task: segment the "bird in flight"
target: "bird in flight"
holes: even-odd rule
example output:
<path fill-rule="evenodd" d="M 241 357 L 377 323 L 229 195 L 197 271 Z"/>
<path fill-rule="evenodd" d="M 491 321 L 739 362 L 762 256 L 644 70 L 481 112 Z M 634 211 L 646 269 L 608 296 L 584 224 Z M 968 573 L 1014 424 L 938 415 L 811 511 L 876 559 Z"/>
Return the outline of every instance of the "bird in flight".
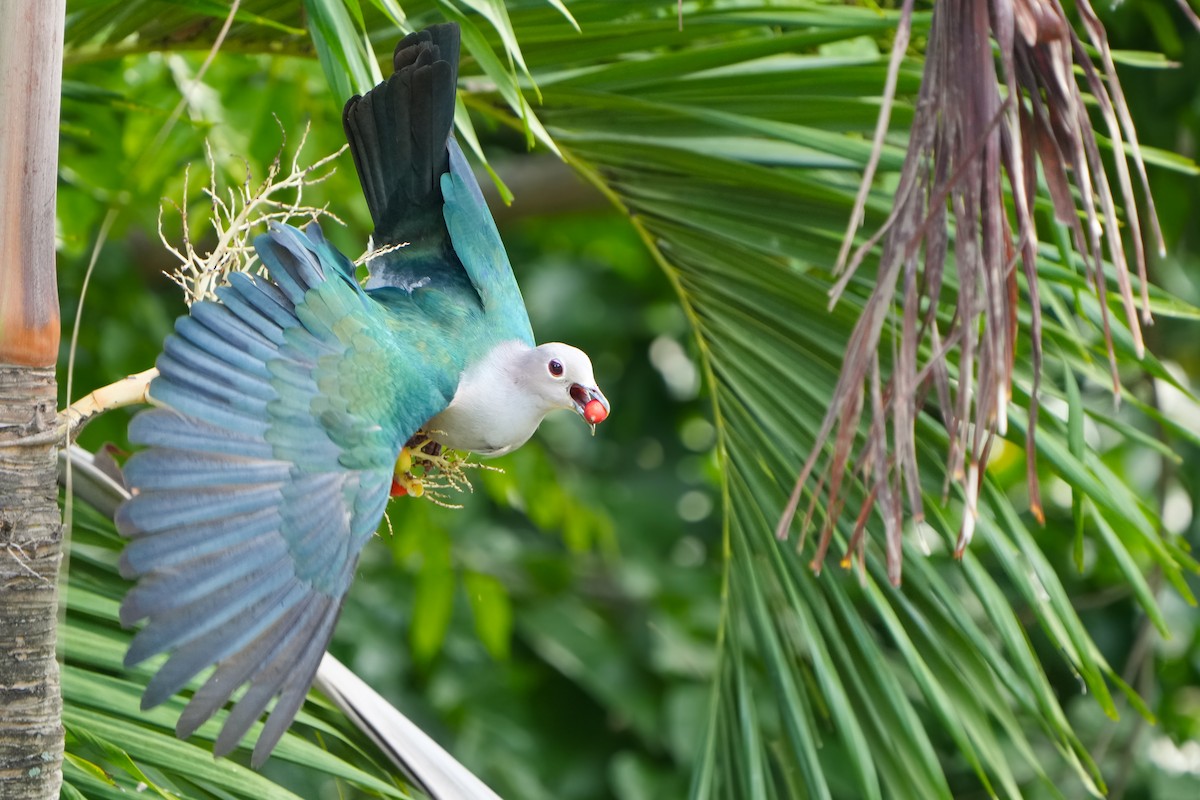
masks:
<path fill-rule="evenodd" d="M 460 39 L 458 27 L 449 23 L 408 35 L 396 46 L 393 76 L 344 107 L 343 123 L 374 225 L 366 286 L 358 285 L 353 263 L 326 241 L 315 222 L 303 230 L 276 224 L 254 241 L 269 280 L 235 272 L 213 301 L 196 302 L 165 342 L 148 395 L 158 407 L 140 412 L 130 424 L 130 441 L 146 446 L 126 463 L 125 476 L 134 494 L 116 514 L 120 532 L 131 539 L 120 558 L 123 574 L 138 580 L 120 607 L 123 625 L 147 621 L 134 638 L 125 661 L 132 666 L 161 651 L 171 654 L 146 686 L 143 709 L 162 703 L 209 667 L 216 667 L 190 699 L 175 728 L 182 738 L 191 734 L 244 687 L 215 742 L 215 755 L 231 752 L 274 700 L 251 761 L 262 765 L 301 707 L 333 630 L 363 547 L 375 532 L 397 483 L 397 463 L 411 457 L 407 443 L 500 456 L 524 444 L 551 410 L 573 410 L 594 427 L 610 411 L 586 353 L 563 343 L 535 344 L 527 313 L 502 241 L 453 132 Z"/>

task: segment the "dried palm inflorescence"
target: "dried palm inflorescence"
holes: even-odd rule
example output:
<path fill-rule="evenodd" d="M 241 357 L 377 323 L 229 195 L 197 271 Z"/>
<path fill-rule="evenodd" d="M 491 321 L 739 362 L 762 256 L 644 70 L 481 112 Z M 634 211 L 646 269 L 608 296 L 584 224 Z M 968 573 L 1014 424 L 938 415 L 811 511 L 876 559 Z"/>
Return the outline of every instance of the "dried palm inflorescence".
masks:
<path fill-rule="evenodd" d="M 915 520 L 924 518 L 915 441 L 916 416 L 932 388 L 948 433 L 947 480 L 962 485 L 966 507 L 955 551 L 960 557 L 974 531 L 981 474 L 995 435 L 1006 433 L 1021 292 L 1017 278 L 1017 264 L 1024 273 L 1034 377 L 1026 437 L 1028 484 L 1032 513 L 1043 518 L 1034 460 L 1041 361 L 1041 317 L 1036 266 L 1037 232 L 1032 212 L 1040 166 L 1058 221 L 1067 227 L 1099 295 L 1115 393 L 1119 388 L 1108 313 L 1104 258 L 1112 263 L 1125 318 L 1139 356 L 1143 353 L 1140 323 L 1150 322 L 1143 235 L 1125 151 L 1126 145 L 1143 187 L 1151 238 L 1161 253 L 1163 246 L 1134 129 L 1119 85 L 1103 27 L 1086 0 L 1075 5 L 1101 66 L 1094 65 L 1058 0 L 969 0 L 935 4 L 922 85 L 893 210 L 880 230 L 850 254 L 884 136 L 896 77 L 910 35 L 912 2 L 906 0 L 892 55 L 886 101 L 876 133 L 875 157 L 868 166 L 836 271 L 839 277 L 830 294 L 835 303 L 868 253 L 882 240 L 876 285 L 850 340 L 833 401 L 776 532 L 785 539 L 807 482 L 821 460 L 827 466 L 810 495 L 805 530 L 823 493 L 828 502 L 812 568 L 821 567 L 845 498 L 845 476 L 852 465 L 868 491 L 843 558 L 844 566 L 863 556 L 865 524 L 875 508 L 884 519 L 889 580 L 900 582 L 902 526 L 905 498 Z M 1114 167 L 1141 287 L 1139 315 L 1117 219 L 1117 205 L 1075 71 L 1081 73 L 1112 145 Z M 898 297 L 902 297 L 889 380 L 884 381 L 878 351 L 880 336 Z M 937 319 L 948 283 L 958 292 L 950 321 Z M 865 440 L 856 456 L 853 452 L 864 410 L 869 412 Z M 947 258 L 953 262 L 955 280 L 946 281 Z M 1005 203 L 1005 181 L 1011 191 L 1011 215 Z M 831 433 L 834 439 L 827 458 L 821 459 Z M 956 371 L 947 359 L 956 350 Z"/>
<path fill-rule="evenodd" d="M 207 253 L 198 252 L 190 236 L 186 203 L 190 165 L 184 177 L 184 205 L 173 204 L 180 216 L 182 234 L 180 246 L 173 245 L 164 231 L 162 208 L 159 215 L 159 235 L 164 245 L 180 262 L 180 267 L 167 275 L 182 288 L 188 305 L 203 299 L 215 299 L 214 290 L 227 282 L 228 276 L 233 271 L 252 272 L 259 266 L 251 241 L 251 234 L 270 223 L 300 223 L 327 218 L 345 224 L 326 208 L 304 205 L 303 188 L 323 181 L 333 174 L 335 167 L 322 171 L 344 152 L 346 146 L 308 166 L 301 166 L 299 158 L 310 131 L 307 125 L 292 158 L 289 175 L 281 175 L 286 137 L 262 182 L 256 186 L 252 184 L 249 168 L 241 185 L 222 188 L 218 184 L 218 171 L 210 146 L 206 141 L 206 159 L 210 175 L 208 184 L 203 191 L 213 206 L 209 220 L 217 237 L 217 244 Z"/>

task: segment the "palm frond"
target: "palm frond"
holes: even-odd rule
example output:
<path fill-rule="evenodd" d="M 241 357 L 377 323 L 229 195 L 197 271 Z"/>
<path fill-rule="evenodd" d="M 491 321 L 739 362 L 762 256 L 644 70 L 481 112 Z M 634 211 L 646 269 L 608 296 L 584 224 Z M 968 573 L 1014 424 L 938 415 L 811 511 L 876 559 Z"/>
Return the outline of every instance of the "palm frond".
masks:
<path fill-rule="evenodd" d="M 786 504 L 791 475 L 820 433 L 843 357 L 854 356 L 853 322 L 868 309 L 879 273 L 835 274 L 841 229 L 853 210 L 857 171 L 866 164 L 872 101 L 848 99 L 854 86 L 883 87 L 888 68 L 882 55 L 830 58 L 821 47 L 898 23 L 898 17 L 840 7 L 819 18 L 750 2 L 687 13 L 679 51 L 646 53 L 637 33 L 671 26 L 673 20 L 627 7 L 620 19 L 631 40 L 588 26 L 599 5 L 582 1 L 572 6 L 583 34 L 557 37 L 545 13 L 515 14 L 534 64 L 556 63 L 556 70 L 538 78 L 547 128 L 568 159 L 623 208 L 672 281 L 695 330 L 697 351 L 712 388 L 725 498 L 727 574 L 720 674 L 714 685 L 713 714 L 692 796 L 835 796 L 881 796 L 884 787 L 913 787 L 915 797 L 951 797 L 946 758 L 955 752 L 985 790 L 1016 798 L 1032 774 L 1053 791 L 1048 746 L 1090 791 L 1102 791 L 1105 780 L 1067 718 L 1021 615 L 1029 614 L 1105 710 L 1115 713 L 1110 687 L 1129 692 L 1088 635 L 1030 523 L 986 473 L 978 476 L 979 501 L 957 484 L 943 454 L 965 427 L 948 434 L 945 421 L 917 405 L 911 459 L 923 477 L 912 488 L 929 523 L 906 524 L 877 552 L 874 515 L 846 519 L 840 511 L 876 499 L 896 508 L 884 485 L 835 461 L 819 478 L 835 501 L 809 510 L 828 533 L 816 548 L 780 546 L 770 535 Z M 1152 523 L 1157 511 L 1138 503 L 1096 454 L 1070 445 L 1066 424 L 1042 419 L 1038 441 L 1043 460 L 1112 524 L 1085 526 L 1136 587 L 1147 562 L 1131 556 L 1130 547 L 1177 579 L 1185 564 Z M 1105 318 L 1121 363 L 1137 359 L 1131 320 L 1103 313 L 1109 304 L 1080 301 L 1099 315 L 1044 319 L 1045 337 L 1076 344 L 1070 368 L 1095 377 L 1095 361 L 1106 359 Z M 882 375 L 900 360 L 900 324 L 884 324 L 896 296 L 885 290 L 877 319 L 878 344 L 861 353 L 879 364 L 860 401 L 880 420 L 888 399 Z M 1026 434 L 1037 369 L 1029 349 L 1013 350 L 1011 341 L 994 356 L 1010 352 L 1015 383 L 1008 436 Z M 1063 254 L 1042 249 L 1029 276 L 1042 294 L 1064 294 Z M 946 559 L 962 514 L 978 514 L 982 543 L 955 569 Z M 897 114 L 912 119 L 920 63 L 899 62 Z M 857 574 L 819 575 L 825 548 L 839 542 L 843 568 L 858 563 Z M 868 224 L 878 225 L 889 213 L 890 195 L 875 189 L 864 198 Z M 886 472 L 894 468 L 880 429 L 867 453 Z M 1033 318 L 1014 306 L 1001 321 L 1028 337 Z M 924 363 L 953 340 L 948 336 L 909 351 Z M 849 449 L 863 432 L 856 423 L 844 427 L 836 447 Z M 945 331 L 954 309 L 929 303 L 927 312 Z M 899 140 L 888 138 L 882 168 L 896 170 Z M 568 49 L 588 55 L 586 65 L 554 61 Z M 929 16 L 915 16 L 914 34 L 930 36 Z M 1144 588 L 1137 591 L 1149 614 L 1157 617 L 1155 600 Z M 960 362 L 955 358 L 943 380 L 958 385 Z M 903 588 L 892 588 L 900 563 L 910 575 Z M 831 290 L 843 292 L 837 308 L 826 309 Z M 922 535 L 934 557 L 919 552 Z"/>

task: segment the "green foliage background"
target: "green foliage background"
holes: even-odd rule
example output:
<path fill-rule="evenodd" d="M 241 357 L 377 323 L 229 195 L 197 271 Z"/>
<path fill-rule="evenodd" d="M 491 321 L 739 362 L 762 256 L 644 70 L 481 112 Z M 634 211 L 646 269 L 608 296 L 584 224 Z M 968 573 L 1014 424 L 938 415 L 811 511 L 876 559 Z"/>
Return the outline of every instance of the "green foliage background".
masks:
<path fill-rule="evenodd" d="M 1200 738 L 1200 624 L 1164 574 L 1197 584 L 1174 566 L 1198 531 L 1190 512 L 1200 493 L 1196 406 L 1131 366 L 1129 399 L 1161 403 L 1165 425 L 1127 401 L 1119 421 L 1171 446 L 1179 461 L 1102 425 L 1112 414 L 1094 336 L 1061 320 L 1061 342 L 1079 341 L 1077 403 L 1060 367 L 1051 379 L 1065 409 L 1089 408 L 1086 433 L 1097 454 L 1085 467 L 1066 451 L 1067 424 L 1046 423 L 1065 453 L 1041 460 L 1049 498 L 1045 529 L 1023 513 L 1023 457 L 1014 447 L 993 464 L 989 514 L 964 565 L 948 558 L 956 505 L 928 533 L 935 553 L 925 558 L 909 534 L 902 591 L 829 567 L 816 579 L 803 568 L 808 556 L 770 541 L 771 516 L 806 451 L 862 288 L 829 316 L 823 294 L 875 113 L 893 16 L 830 4 L 688 3 L 682 35 L 675 32 L 674 3 L 569 2 L 582 36 L 547 2 L 509 2 L 508 13 L 543 102 L 525 81 L 527 101 L 566 156 L 609 195 L 580 193 L 567 175 L 549 186 L 581 199 L 570 213 L 525 215 L 520 192 L 501 226 L 539 339 L 570 341 L 591 353 L 614 414 L 593 440 L 576 420 L 550 418 L 535 443 L 496 463 L 504 473 L 481 472 L 462 511 L 399 500 L 366 557 L 336 633 L 333 651 L 508 798 L 580 800 L 718 796 L 1084 796 L 1087 770 L 1072 763 L 1087 750 L 1115 796 L 1181 798 L 1200 790 L 1200 756 L 1170 758 L 1172 744 Z M 184 166 L 192 164 L 189 216 L 202 237 L 206 202 L 197 192 L 206 136 L 227 180 L 262 176 L 287 131 L 289 148 L 309 121 L 312 161 L 342 145 L 340 110 L 302 17 L 288 4 L 250 3 L 169 135 L 159 133 L 201 63 L 226 11 L 217 3 L 71 0 L 64 88 L 59 223 L 64 325 L 71 326 L 96 234 L 115 210 L 80 319 L 73 396 L 149 366 L 183 304 L 155 229 L 162 197 L 182 203 Z M 1200 38 L 1169 3 L 1137 0 L 1105 13 L 1115 48 L 1163 51 L 1178 69 L 1121 69 L 1143 142 L 1192 157 L 1200 131 Z M 530 128 L 513 118 L 507 93 L 478 54 L 463 67 L 475 131 L 493 169 L 514 188 L 543 154 L 525 155 Z M 1200 304 L 1193 220 L 1200 196 L 1194 172 L 1154 168 L 1151 175 L 1172 255 L 1155 265 L 1155 281 L 1180 300 Z M 325 231 L 347 254 L 360 254 L 370 224 L 347 154 L 333 177 L 306 195 L 348 222 Z M 115 546 L 101 521 L 81 510 L 72 580 L 117 592 L 102 568 Z M 1087 538 L 1075 539 L 1071 492 L 1099 474 L 1102 497 L 1141 498 L 1146 508 L 1087 522 Z M 1195 321 L 1165 315 L 1147 336 L 1154 354 L 1197 374 Z M 403 3 L 409 28 L 461 13 L 501 55 L 505 44 L 476 8 L 495 14 L 499 3 Z M 305 798 L 370 790 L 275 758 L 265 773 Z M 305 3 L 308 20 L 331 8 L 358 10 L 379 54 L 391 52 L 393 3 Z M 68 661 L 89 662 L 70 639 L 112 610 L 78 592 L 65 636 Z M 1130 665 L 1126 675 L 1159 720 L 1151 729 L 1125 700 L 1094 696 Z M 125 412 L 114 412 L 85 431 L 83 445 L 124 447 Z M 358 765 L 371 748 L 349 734 L 343 744 L 320 741 Z M 74 749 L 125 783 L 112 750 Z M 1034 595 L 1049 574 L 1062 608 L 1040 611 Z M 915 59 L 902 73 L 901 97 L 912 99 L 920 69 Z M 371 66 L 342 61 L 348 87 L 365 80 Z M 1170 552 L 1161 556 L 1155 524 L 1165 503 Z M 755 59 L 779 52 L 791 70 L 756 70 Z M 1085 643 L 1054 626 L 1076 614 Z M 887 208 L 886 180 L 871 205 L 875 222 Z M 925 421 L 932 461 L 940 454 L 936 424 Z M 894 169 L 904 141 L 896 134 L 884 163 Z M 1063 304 L 1089 307 L 1064 281 Z M 114 661 L 87 669 L 128 678 Z M 892 126 L 902 133 L 910 113 L 902 102 Z M 1157 614 L 1172 637 L 1161 641 L 1149 621 Z M 221 796 L 198 782 L 182 794 Z M 786 47 L 760 34 L 785 29 Z M 321 714 L 298 728 L 314 737 Z"/>

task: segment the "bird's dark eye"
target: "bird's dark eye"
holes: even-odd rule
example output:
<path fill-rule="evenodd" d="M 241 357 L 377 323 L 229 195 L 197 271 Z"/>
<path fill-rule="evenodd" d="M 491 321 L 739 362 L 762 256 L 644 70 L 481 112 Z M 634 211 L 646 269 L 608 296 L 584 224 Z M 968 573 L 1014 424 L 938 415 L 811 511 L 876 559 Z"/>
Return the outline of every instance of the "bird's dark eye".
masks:
<path fill-rule="evenodd" d="M 548 362 L 548 369 L 551 375 L 555 377 L 559 377 L 563 375 L 564 369 L 563 364 L 557 359 L 553 359 Z"/>

